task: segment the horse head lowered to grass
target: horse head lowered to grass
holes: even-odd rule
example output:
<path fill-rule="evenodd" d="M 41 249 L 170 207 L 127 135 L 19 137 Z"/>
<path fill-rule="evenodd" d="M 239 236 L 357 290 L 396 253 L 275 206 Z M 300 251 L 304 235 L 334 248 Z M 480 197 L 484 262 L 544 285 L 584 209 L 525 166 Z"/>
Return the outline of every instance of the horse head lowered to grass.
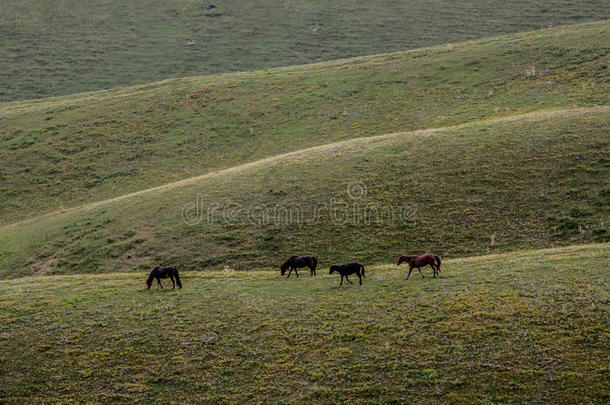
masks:
<path fill-rule="evenodd" d="M 281 275 L 283 276 L 288 269 L 289 271 L 287 279 L 289 278 L 292 271 L 294 270 L 297 278 L 299 277 L 297 269 L 299 268 L 308 267 L 310 268 L 310 275 L 312 276 L 316 275 L 316 267 L 318 262 L 316 257 L 308 255 L 304 256 L 293 256 L 289 258 L 286 262 L 282 264 L 281 269 Z"/>
<path fill-rule="evenodd" d="M 160 279 L 170 278 L 173 285 L 172 289 L 175 289 L 176 283 L 180 289 L 182 286 L 178 271 L 175 267 L 155 267 L 151 272 L 146 282 L 148 290 L 150 288 L 155 278 L 156 278 L 159 287 L 163 288 Z"/>
<path fill-rule="evenodd" d="M 341 265 L 331 265 L 329 274 L 333 274 L 334 272 L 338 272 L 341 276 L 341 280 L 340 285 L 342 285 L 344 276 L 350 284 L 354 284 L 349 280 L 348 276 L 352 274 L 356 274 L 359 279 L 359 284 L 362 285 L 362 279 L 365 275 L 365 269 L 363 265 L 359 263 L 354 262 L 349 264 Z"/>

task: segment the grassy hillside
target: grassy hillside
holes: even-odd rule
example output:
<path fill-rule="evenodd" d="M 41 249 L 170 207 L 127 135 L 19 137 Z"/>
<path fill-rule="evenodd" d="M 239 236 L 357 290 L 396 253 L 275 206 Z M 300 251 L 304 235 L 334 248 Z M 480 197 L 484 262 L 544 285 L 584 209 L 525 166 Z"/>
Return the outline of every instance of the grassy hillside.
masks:
<path fill-rule="evenodd" d="M 285 257 L 297 252 L 317 254 L 324 267 L 331 261 L 361 260 L 367 263 L 392 261 L 400 253 L 432 250 L 444 256 L 470 255 L 529 247 L 545 247 L 558 244 L 608 240 L 610 219 L 608 123 L 610 119 L 610 106 L 534 113 L 437 130 L 425 130 L 346 141 L 270 158 L 139 193 L 25 221 L 0 228 L 0 278 L 31 274 L 78 273 L 144 270 L 155 264 L 174 264 L 184 269 L 221 268 L 225 266 L 250 270 L 257 267 L 276 267 Z"/>
<path fill-rule="evenodd" d="M 320 0 L 301 1 L 287 0 L 280 3 L 268 0 L 211 2 L 198 0 L 97 1 L 61 0 L 49 1 L 19 0 L 0 0 L 0 101 L 51 96 L 137 84 L 173 77 L 232 71 L 241 71 L 394 51 L 566 24 L 610 18 L 610 5 L 603 0 L 551 1 L 546 0 L 490 2 L 486 0 L 442 1 L 419 0 L 404 2 L 390 0 L 361 2 L 352 0 L 331 3 Z M 209 11 L 210 3 L 217 7 Z"/>
<path fill-rule="evenodd" d="M 145 274 L 90 275 L 25 278 L 0 283 L 0 401 L 7 404 L 88 402 L 103 403 L 289 402 L 326 403 L 340 401 L 359 403 L 397 402 L 462 404 L 467 403 L 607 403 L 610 398 L 607 384 L 609 343 L 608 319 L 610 244 L 601 244 L 445 261 L 440 279 L 414 277 L 405 282 L 405 271 L 390 265 L 368 268 L 363 286 L 338 286 L 339 279 L 321 271 L 317 278 L 281 279 L 277 273 L 261 272 L 183 272 L 184 290 L 143 291 Z"/>
<path fill-rule="evenodd" d="M 539 110 L 608 104 L 610 91 L 608 64 L 610 36 L 610 22 L 602 22 L 405 52 L 290 68 L 173 80 L 139 87 L 35 101 L 0 105 L 0 192 L 4 198 L 0 210 L 0 224 L 35 216 L 41 213 L 106 199 L 278 154 L 336 141 L 401 131 L 445 126 Z"/>

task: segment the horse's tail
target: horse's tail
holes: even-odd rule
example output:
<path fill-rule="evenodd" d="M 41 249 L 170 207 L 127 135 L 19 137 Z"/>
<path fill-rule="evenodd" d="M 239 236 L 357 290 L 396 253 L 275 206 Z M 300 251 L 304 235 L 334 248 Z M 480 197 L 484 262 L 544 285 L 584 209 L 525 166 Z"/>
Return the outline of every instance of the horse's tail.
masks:
<path fill-rule="evenodd" d="M 365 277 L 365 269 L 363 265 L 360 265 L 362 272 L 362 277 Z"/>
<path fill-rule="evenodd" d="M 176 268 L 175 272 L 175 276 L 176 282 L 179 288 L 182 288 L 182 286 L 178 271 Z"/>
<path fill-rule="evenodd" d="M 311 265 L 313 265 L 313 269 L 316 269 L 318 262 L 317 258 L 314 256 L 312 256 L 312 260 L 313 264 Z"/>
<path fill-rule="evenodd" d="M 438 255 L 434 255 L 437 268 L 439 268 L 440 271 L 441 260 L 439 256 Z"/>

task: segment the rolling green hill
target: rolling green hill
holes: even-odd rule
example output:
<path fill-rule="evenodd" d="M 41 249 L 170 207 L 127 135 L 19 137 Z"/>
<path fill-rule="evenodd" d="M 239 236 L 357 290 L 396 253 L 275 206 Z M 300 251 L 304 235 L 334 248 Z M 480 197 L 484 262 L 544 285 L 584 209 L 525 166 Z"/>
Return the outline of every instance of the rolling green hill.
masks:
<path fill-rule="evenodd" d="M 145 291 L 143 274 L 110 274 L 24 278 L 0 282 L 0 401 L 9 404 L 69 403 L 335 403 L 556 403 L 608 403 L 609 300 L 607 263 L 610 259 L 609 243 L 444 261 L 441 279 L 413 277 L 405 282 L 405 270 L 390 266 L 367 267 L 364 285 L 339 285 L 339 279 L 321 271 L 317 278 L 283 279 L 271 272 L 183 272 L 184 290 Z"/>
<path fill-rule="evenodd" d="M 419 0 L 404 2 L 390 0 L 361 2 L 350 0 L 340 2 L 287 0 L 280 3 L 268 0 L 211 2 L 198 0 L 95 1 L 63 0 L 48 1 L 20 0 L 0 0 L 0 101 L 52 96 L 145 83 L 166 78 L 233 71 L 242 71 L 363 55 L 383 53 L 515 32 L 610 18 L 610 5 L 603 0 L 553 1 L 548 0 L 491 2 L 486 0 L 442 1 Z"/>
<path fill-rule="evenodd" d="M 140 82 L 184 74 L 264 67 L 431 44 L 451 38 L 452 44 L 298 66 L 174 79 L 111 90 L 0 104 L 0 404 L 64 403 L 608 403 L 608 392 L 610 216 L 610 20 L 456 43 L 455 39 L 604 17 L 610 6 L 597 1 L 341 2 L 224 2 L 213 7 L 200 1 L 0 2 L 0 98 L 11 99 Z M 406 269 L 392 264 L 398 255 L 428 251 L 442 255 L 442 272 L 438 280 L 414 274 L 405 282 Z M 279 265 L 291 254 L 314 254 L 319 258 L 318 277 L 280 278 Z M 145 275 L 156 265 L 178 266 L 185 289 L 144 290 Z M 360 261 L 367 269 L 363 285 L 339 285 L 339 278 L 327 275 L 330 264 Z"/>
<path fill-rule="evenodd" d="M 610 194 L 608 187 L 610 145 L 608 137 L 609 106 L 532 113 L 440 129 L 431 129 L 349 140 L 281 155 L 148 190 L 31 219 L 0 228 L 0 277 L 13 277 L 30 274 L 82 273 L 144 270 L 157 263 L 172 264 L 191 270 L 228 266 L 241 269 L 277 267 L 285 257 L 297 252 L 317 254 L 323 267 L 331 261 L 361 260 L 365 263 L 388 263 L 401 253 L 429 250 L 451 257 L 571 243 L 609 240 Z"/>
<path fill-rule="evenodd" d="M 350 139 L 427 128 L 437 128 L 541 110 L 608 105 L 610 91 L 609 66 L 610 22 L 606 21 L 397 53 L 280 69 L 179 79 L 136 87 L 26 102 L 0 104 L 0 189 L 3 199 L 0 209 L 0 225 L 45 213 L 107 199 L 268 157 L 309 147 Z"/>

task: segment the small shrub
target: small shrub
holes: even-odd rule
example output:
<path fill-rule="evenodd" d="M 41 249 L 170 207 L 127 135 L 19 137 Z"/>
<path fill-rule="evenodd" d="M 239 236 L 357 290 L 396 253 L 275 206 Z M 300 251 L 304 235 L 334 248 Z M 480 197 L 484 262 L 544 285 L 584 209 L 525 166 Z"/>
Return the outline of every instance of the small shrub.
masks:
<path fill-rule="evenodd" d="M 577 207 L 573 207 L 569 209 L 569 216 L 573 218 L 582 218 L 591 215 L 591 211 Z"/>
<path fill-rule="evenodd" d="M 603 228 L 593 229 L 593 238 L 595 242 L 609 242 L 610 240 L 610 234 L 607 229 Z"/>

